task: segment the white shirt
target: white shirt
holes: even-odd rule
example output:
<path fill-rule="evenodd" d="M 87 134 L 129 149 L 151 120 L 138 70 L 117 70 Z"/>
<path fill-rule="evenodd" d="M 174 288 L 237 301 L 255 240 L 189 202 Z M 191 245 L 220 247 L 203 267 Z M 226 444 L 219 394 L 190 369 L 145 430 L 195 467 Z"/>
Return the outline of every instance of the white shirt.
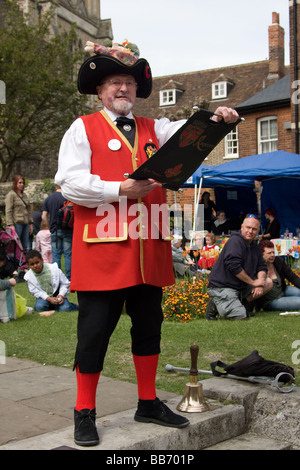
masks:
<path fill-rule="evenodd" d="M 63 196 L 67 199 L 77 204 L 92 208 L 98 207 L 101 204 L 115 202 L 119 201 L 119 190 L 121 181 L 104 181 L 97 175 L 91 174 L 91 148 L 86 133 L 84 124 L 82 119 L 78 118 L 70 127 L 65 134 L 62 140 L 59 153 L 58 166 L 58 170 L 55 177 L 55 183 L 61 187 Z M 155 131 L 160 147 L 187 121 L 183 120 L 172 122 L 166 118 L 155 120 Z M 106 112 L 113 122 L 118 116 L 105 108 Z M 132 119 L 132 112 L 127 117 Z"/>
<path fill-rule="evenodd" d="M 61 295 L 65 298 L 69 294 L 69 290 L 70 282 L 64 274 L 58 267 L 57 263 L 50 264 L 45 262 L 49 268 L 51 273 L 51 279 L 53 294 L 59 289 L 59 295 Z M 42 288 L 32 270 L 30 269 L 25 273 L 24 280 L 27 282 L 29 291 L 34 297 L 39 298 L 46 300 L 49 295 Z"/>

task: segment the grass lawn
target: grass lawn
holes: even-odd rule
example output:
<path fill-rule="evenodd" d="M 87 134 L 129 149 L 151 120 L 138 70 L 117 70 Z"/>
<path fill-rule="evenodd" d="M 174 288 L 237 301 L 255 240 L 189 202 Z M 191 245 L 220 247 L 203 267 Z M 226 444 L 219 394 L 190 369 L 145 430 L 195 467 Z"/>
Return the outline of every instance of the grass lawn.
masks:
<path fill-rule="evenodd" d="M 157 378 L 157 387 L 164 390 L 182 394 L 189 375 L 183 372 L 166 372 L 165 367 L 168 363 L 178 367 L 190 368 L 190 346 L 195 343 L 199 346 L 198 369 L 210 370 L 210 362 L 219 359 L 228 364 L 232 363 L 248 355 L 255 348 L 264 358 L 284 363 L 295 368 L 296 386 L 300 386 L 300 364 L 293 364 L 293 355 L 300 362 L 300 346 L 297 346 L 299 353 L 292 346 L 294 341 L 300 341 L 299 316 L 284 317 L 272 312 L 261 312 L 247 321 L 232 321 L 226 320 L 210 321 L 200 318 L 184 323 L 169 320 L 164 322 L 162 330 L 162 351 L 160 357 Z M 76 342 L 77 312 L 58 312 L 48 317 L 41 317 L 35 311 L 33 314 L 5 324 L 0 323 L 0 339 L 6 344 L 6 355 L 32 360 L 44 364 L 72 368 Z M 130 347 L 130 320 L 124 313 L 111 339 L 104 366 L 103 375 L 125 381 L 136 382 Z M 34 306 L 34 299 L 28 292 L 27 283 L 19 283 L 14 290 L 27 299 L 28 306 Z M 70 294 L 69 300 L 77 302 L 76 294 Z M 210 375 L 202 375 L 198 379 L 210 378 Z"/>

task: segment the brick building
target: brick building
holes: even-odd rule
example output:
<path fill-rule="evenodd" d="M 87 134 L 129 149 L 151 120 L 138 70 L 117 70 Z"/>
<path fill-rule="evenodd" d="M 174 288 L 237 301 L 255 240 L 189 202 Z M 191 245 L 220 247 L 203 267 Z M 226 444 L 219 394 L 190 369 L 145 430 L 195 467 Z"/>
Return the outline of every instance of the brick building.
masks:
<path fill-rule="evenodd" d="M 194 106 L 200 107 L 215 111 L 218 106 L 234 107 L 245 120 L 219 144 L 203 163 L 210 165 L 217 165 L 235 159 L 276 150 L 283 150 L 296 153 L 295 136 L 295 113 L 298 107 L 291 104 L 291 85 L 295 82 L 293 65 L 294 55 L 293 46 L 298 43 L 291 38 L 298 37 L 297 29 L 293 25 L 293 16 L 300 22 L 300 11 L 295 8 L 294 2 L 290 1 L 290 28 L 291 66 L 284 66 L 284 30 L 280 25 L 278 13 L 272 12 L 272 22 L 268 28 L 269 44 L 269 56 L 267 60 L 251 63 L 194 72 L 154 78 L 153 91 L 151 96 L 143 103 L 139 103 L 134 107 L 137 115 L 142 114 L 150 117 L 165 116 L 175 120 L 190 116 Z M 194 199 L 194 189 L 185 189 L 181 195 L 168 191 L 168 204 L 173 204 L 176 197 L 176 202 L 182 205 L 186 204 Z M 214 191 L 210 190 L 213 198 Z"/>
<path fill-rule="evenodd" d="M 298 115 L 298 65 L 300 53 L 297 40 L 300 29 L 300 0 L 291 0 L 287 3 L 290 13 L 290 49 L 291 65 L 284 66 L 284 31 L 280 24 L 279 14 L 272 12 L 272 21 L 268 29 L 269 37 L 269 59 L 262 61 L 193 72 L 183 72 L 179 74 L 153 78 L 153 92 L 147 100 L 138 99 L 135 108 L 135 114 L 154 118 L 164 116 L 174 120 L 190 117 L 196 105 L 213 111 L 220 105 L 235 107 L 245 119 L 245 123 L 241 123 L 236 130 L 229 134 L 208 157 L 204 163 L 212 166 L 228 161 L 276 149 L 284 150 L 298 153 L 299 142 Z M 105 39 L 112 39 L 111 19 L 102 20 L 100 14 L 100 0 L 58 0 L 55 23 L 53 27 L 54 34 L 57 24 L 67 29 L 72 22 L 77 23 L 78 43 L 76 47 L 82 48 L 87 39 L 102 43 Z M 43 0 L 17 0 L 25 11 L 30 11 L 32 20 L 46 9 L 51 2 Z M 185 189 L 182 194 L 176 193 L 176 199 L 179 204 L 191 203 L 194 198 L 194 189 Z M 57 163 L 54 158 L 52 170 L 39 178 L 54 177 Z M 168 190 L 168 204 L 174 204 L 175 193 Z M 95 98 L 91 98 L 93 110 L 96 105 Z"/>

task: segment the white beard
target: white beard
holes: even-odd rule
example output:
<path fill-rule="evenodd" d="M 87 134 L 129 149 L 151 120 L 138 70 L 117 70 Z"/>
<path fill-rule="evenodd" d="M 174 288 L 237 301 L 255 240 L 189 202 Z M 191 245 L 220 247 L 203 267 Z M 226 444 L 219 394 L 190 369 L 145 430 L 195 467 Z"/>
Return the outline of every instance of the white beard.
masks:
<path fill-rule="evenodd" d="M 129 102 L 118 102 L 114 101 L 112 104 L 112 108 L 111 110 L 117 114 L 123 115 L 125 116 L 129 114 L 133 107 L 133 104 Z"/>

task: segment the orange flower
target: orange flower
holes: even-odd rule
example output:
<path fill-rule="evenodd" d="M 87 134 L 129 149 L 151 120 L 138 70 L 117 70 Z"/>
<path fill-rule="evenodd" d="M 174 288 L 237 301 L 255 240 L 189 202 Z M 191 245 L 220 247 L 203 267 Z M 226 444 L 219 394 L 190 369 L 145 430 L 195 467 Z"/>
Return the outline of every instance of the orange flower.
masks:
<path fill-rule="evenodd" d="M 205 312 L 207 303 L 209 298 L 207 292 L 207 286 L 208 282 L 206 278 L 186 280 L 178 281 L 175 285 L 167 287 L 163 289 L 163 308 L 164 318 L 167 320 L 173 320 L 185 323 L 195 318 L 199 318 L 203 317 Z"/>

